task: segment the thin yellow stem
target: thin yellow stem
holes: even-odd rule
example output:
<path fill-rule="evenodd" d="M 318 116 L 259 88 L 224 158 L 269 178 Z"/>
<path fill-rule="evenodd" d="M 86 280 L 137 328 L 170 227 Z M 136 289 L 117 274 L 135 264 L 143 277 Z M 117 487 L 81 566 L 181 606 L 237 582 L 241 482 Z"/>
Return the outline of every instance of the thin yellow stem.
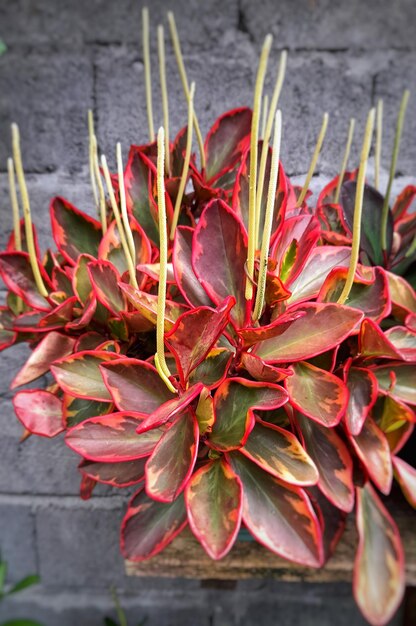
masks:
<path fill-rule="evenodd" d="M 342 162 L 338 181 L 334 198 L 334 202 L 338 203 L 339 201 L 341 189 L 343 183 L 346 170 L 348 163 L 351 148 L 355 127 L 355 120 L 353 117 L 350 122 L 346 146 Z"/>
<path fill-rule="evenodd" d="M 154 142 L 155 138 L 153 119 L 152 97 L 151 74 L 150 57 L 149 34 L 149 11 L 147 7 L 142 8 L 142 29 L 143 51 L 144 68 L 147 112 L 150 142 Z"/>
<path fill-rule="evenodd" d="M 98 151 L 97 140 L 94 134 L 92 138 L 93 150 L 93 158 L 94 172 L 96 180 L 98 186 L 99 196 L 99 208 L 100 218 L 102 229 L 103 234 L 105 234 L 107 230 L 106 202 L 105 196 L 105 192 L 104 187 L 102 181 L 98 158 Z"/>
<path fill-rule="evenodd" d="M 350 262 L 346 280 L 344 287 L 338 299 L 338 304 L 344 304 L 349 296 L 353 283 L 359 256 L 361 231 L 361 220 L 364 192 L 367 163 L 370 150 L 373 133 L 375 116 L 375 108 L 370 110 L 367 120 L 362 148 L 359 169 L 358 173 L 355 200 L 353 227 L 353 237 Z"/>
<path fill-rule="evenodd" d="M 169 177 L 170 171 L 170 156 L 169 133 L 169 110 L 166 74 L 165 51 L 164 30 L 162 25 L 158 25 L 158 46 L 159 68 L 162 101 L 163 117 L 163 122 L 165 133 L 165 172 Z"/>
<path fill-rule="evenodd" d="M 319 156 L 322 147 L 326 132 L 329 118 L 328 113 L 324 113 L 323 120 L 322 124 L 310 165 L 305 181 L 303 188 L 297 202 L 297 207 L 301 206 L 306 196 L 307 192 L 309 188 L 310 182 L 314 173 Z"/>
<path fill-rule="evenodd" d="M 94 156 L 94 139 L 95 135 L 93 113 L 91 109 L 88 109 L 88 121 L 89 143 L 89 161 L 90 177 L 93 194 L 95 205 L 98 210 L 99 202 L 96 179 L 95 175 Z"/>
<path fill-rule="evenodd" d="M 245 288 L 245 294 L 246 300 L 251 300 L 253 296 L 253 288 L 254 262 L 256 246 L 256 209 L 257 175 L 258 143 L 259 121 L 263 88 L 268 59 L 270 52 L 272 41 L 272 35 L 267 35 L 264 42 L 260 58 L 257 74 L 254 95 L 252 122 L 251 129 L 250 152 L 249 209 L 248 239 L 247 276 Z"/>
<path fill-rule="evenodd" d="M 266 123 L 263 135 L 263 140 L 258 178 L 256 204 L 257 202 L 256 217 L 256 245 L 258 244 L 259 238 L 259 229 L 261 206 L 265 177 L 269 144 L 278 103 L 280 96 L 286 72 L 287 58 L 287 53 L 284 49 L 281 54 L 280 58 L 278 71 Z"/>
<path fill-rule="evenodd" d="M 264 95 L 263 102 L 262 123 L 261 128 L 260 139 L 264 139 L 268 114 L 269 102 L 269 98 L 267 94 Z"/>
<path fill-rule="evenodd" d="M 174 212 L 170 234 L 170 239 L 173 240 L 177 225 L 188 175 L 192 146 L 192 132 L 193 106 L 195 87 L 194 81 L 191 85 L 190 96 L 188 103 L 188 117 L 187 138 L 185 156 L 183 168 L 178 193 L 176 198 Z"/>
<path fill-rule="evenodd" d="M 166 363 L 164 347 L 164 323 L 166 300 L 167 260 L 168 249 L 167 236 L 167 226 L 165 196 L 164 169 L 164 130 L 162 126 L 158 131 L 157 142 L 158 151 L 157 154 L 157 183 L 158 205 L 160 248 L 160 264 L 158 290 L 156 341 L 157 348 L 155 358 L 155 364 L 165 383 L 171 391 L 175 392 L 175 389 L 169 379 L 171 374 Z"/>
<path fill-rule="evenodd" d="M 29 197 L 26 184 L 21 156 L 20 143 L 20 136 L 18 126 L 13 123 L 11 127 L 12 135 L 12 146 L 14 163 L 21 196 L 24 220 L 25 226 L 26 240 L 30 262 L 36 286 L 40 294 L 44 297 L 48 297 L 48 292 L 44 284 L 41 274 L 35 248 L 32 225 Z"/>
<path fill-rule="evenodd" d="M 102 154 L 101 159 L 101 163 L 107 188 L 113 212 L 115 217 L 120 238 L 129 272 L 131 284 L 136 288 L 138 288 L 134 263 L 130 253 L 121 218 L 119 209 L 116 200 L 114 192 L 110 174 L 107 163 L 106 157 Z"/>
<path fill-rule="evenodd" d="M 267 275 L 268 259 L 274 209 L 278 177 L 280 153 L 281 137 L 281 111 L 278 110 L 275 117 L 275 123 L 272 158 L 267 200 L 260 258 L 260 265 L 255 305 L 253 316 L 253 320 L 256 321 L 260 318 L 263 309 L 265 296 Z"/>
<path fill-rule="evenodd" d="M 124 173 L 121 149 L 121 145 L 119 141 L 116 146 L 116 153 L 118 174 L 119 190 L 121 213 L 124 228 L 128 244 L 131 257 L 135 264 L 136 254 L 135 245 L 133 236 L 129 221 L 127 210 L 126 196 L 124 180 Z"/>
<path fill-rule="evenodd" d="M 381 222 L 381 240 L 382 250 L 386 252 L 387 246 L 387 229 L 388 217 L 389 203 L 393 181 L 396 171 L 397 162 L 405 115 L 410 94 L 409 90 L 405 90 L 402 98 L 398 115 L 393 149 L 390 169 L 389 178 L 382 211 Z"/>
<path fill-rule="evenodd" d="M 184 93 L 189 104 L 190 90 L 185 67 L 175 20 L 173 13 L 169 11 L 167 14 L 170 30 L 172 42 Z M 204 144 L 197 116 L 194 109 L 193 119 L 195 131 L 199 148 L 201 163 L 201 169 L 205 170 L 206 161 L 205 157 Z"/>
<path fill-rule="evenodd" d="M 379 191 L 380 183 L 380 168 L 381 160 L 382 138 L 383 111 L 383 100 L 379 99 L 377 103 L 376 112 L 376 132 L 375 155 L 375 165 L 374 180 L 375 188 Z"/>
<path fill-rule="evenodd" d="M 9 188 L 10 198 L 12 209 L 13 222 L 14 240 L 14 246 L 16 251 L 21 251 L 22 249 L 21 235 L 20 224 L 19 207 L 16 186 L 14 166 L 12 158 L 8 158 L 7 161 Z"/>

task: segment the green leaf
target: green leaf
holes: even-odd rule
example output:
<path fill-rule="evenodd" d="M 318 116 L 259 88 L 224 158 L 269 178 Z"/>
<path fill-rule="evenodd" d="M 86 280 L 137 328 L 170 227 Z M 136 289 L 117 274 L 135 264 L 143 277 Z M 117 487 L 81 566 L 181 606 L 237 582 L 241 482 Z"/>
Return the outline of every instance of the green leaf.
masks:
<path fill-rule="evenodd" d="M 240 108 L 227 112 L 218 118 L 208 133 L 205 144 L 206 160 L 206 180 L 211 183 L 216 179 L 234 166 L 248 145 L 251 128 L 252 111 L 248 108 Z"/>
<path fill-rule="evenodd" d="M 98 250 L 102 235 L 101 225 L 98 221 L 83 213 L 77 209 L 66 200 L 60 197 L 55 197 L 51 203 L 51 218 L 52 230 L 55 241 L 60 251 L 70 265 L 75 265 L 80 254 L 86 253 L 91 255 L 95 258 L 98 258 Z"/>
<path fill-rule="evenodd" d="M 37 575 L 30 575 L 17 582 L 8 592 L 8 594 L 11 594 L 19 592 L 29 587 L 40 583 L 40 577 Z"/>
<path fill-rule="evenodd" d="M 7 52 L 7 46 L 3 40 L 1 38 L 0 41 L 0 56 L 1 56 Z"/>
<path fill-rule="evenodd" d="M 3 595 L 7 572 L 7 562 L 3 561 L 0 561 L 0 597 Z"/>

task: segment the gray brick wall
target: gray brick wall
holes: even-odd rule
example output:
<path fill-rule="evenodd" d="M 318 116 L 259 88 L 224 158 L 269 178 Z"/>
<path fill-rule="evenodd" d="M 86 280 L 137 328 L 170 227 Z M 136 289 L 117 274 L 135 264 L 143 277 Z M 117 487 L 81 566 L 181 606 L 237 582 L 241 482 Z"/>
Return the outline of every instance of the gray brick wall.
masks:
<path fill-rule="evenodd" d="M 104 488 L 87 504 L 78 499 L 79 480 L 75 455 L 60 442 L 34 438 L 19 444 L 20 426 L 14 418 L 8 386 L 26 352 L 21 346 L 1 354 L 0 368 L 0 548 L 8 561 L 13 581 L 35 570 L 43 577 L 41 586 L 0 606 L 0 620 L 20 615 L 43 621 L 46 626 L 98 626 L 112 610 L 109 586 L 118 587 L 132 625 L 147 617 L 147 626 L 257 626 L 283 625 L 359 625 L 364 623 L 354 606 L 349 585 L 282 584 L 277 581 L 246 581 L 221 590 L 196 581 L 160 579 L 126 579 L 118 549 L 118 529 L 126 497 Z M 416 3 L 412 0 L 261 0 L 173 0 L 149 2 L 152 28 L 164 18 L 168 9 L 175 11 L 190 80 L 196 80 L 196 106 L 204 133 L 219 114 L 231 107 L 251 104 L 254 73 L 261 42 L 267 31 L 274 35 L 272 63 L 267 86 L 270 91 L 280 49 L 289 49 L 288 73 L 281 101 L 284 122 L 282 158 L 287 171 L 302 182 L 324 111 L 330 112 L 329 132 L 312 187 L 318 190 L 335 171 L 341 156 L 349 119 L 354 114 L 361 130 L 369 107 L 381 96 L 385 102 L 385 129 L 383 151 L 384 180 L 388 166 L 399 102 L 404 87 L 413 88 L 401 150 L 397 186 L 413 179 L 416 165 L 416 38 Z M 121 139 L 125 155 L 130 143 L 146 142 L 147 132 L 139 17 L 144 0 L 0 0 L 0 35 L 9 49 L 0 59 L 0 243 L 3 247 L 11 227 L 5 161 L 10 152 L 10 123 L 15 120 L 20 125 L 24 158 L 35 221 L 43 248 L 49 244 L 48 206 L 50 198 L 59 193 L 84 210 L 91 211 L 91 193 L 88 183 L 86 109 L 94 108 L 100 147 L 113 163 L 115 142 Z M 167 57 L 172 133 L 186 122 L 186 109 L 171 49 L 167 45 Z M 155 123 L 160 124 L 161 112 L 156 59 L 153 55 Z M 359 148 L 358 136 L 352 150 L 356 161 Z M 394 623 L 403 623 L 400 614 Z"/>

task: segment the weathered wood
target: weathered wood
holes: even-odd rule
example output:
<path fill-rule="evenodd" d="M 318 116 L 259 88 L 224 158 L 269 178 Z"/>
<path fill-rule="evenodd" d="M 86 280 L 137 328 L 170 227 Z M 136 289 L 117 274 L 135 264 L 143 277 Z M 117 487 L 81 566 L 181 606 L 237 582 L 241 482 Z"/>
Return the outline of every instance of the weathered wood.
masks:
<path fill-rule="evenodd" d="M 316 569 L 303 567 L 285 560 L 272 553 L 254 541 L 238 541 L 228 556 L 218 562 L 210 559 L 188 529 L 178 537 L 160 554 L 146 562 L 137 563 L 125 561 L 126 573 L 131 576 L 148 577 L 177 577 L 203 579 L 218 579 L 229 580 L 259 578 L 277 578 L 284 581 L 330 582 L 341 581 L 350 581 L 357 542 L 357 535 L 353 519 L 349 519 L 345 532 L 334 554 L 324 568 Z M 406 579 L 408 585 L 416 585 L 416 514 L 409 509 L 405 511 L 396 512 L 394 518 L 399 527 L 406 554 Z"/>

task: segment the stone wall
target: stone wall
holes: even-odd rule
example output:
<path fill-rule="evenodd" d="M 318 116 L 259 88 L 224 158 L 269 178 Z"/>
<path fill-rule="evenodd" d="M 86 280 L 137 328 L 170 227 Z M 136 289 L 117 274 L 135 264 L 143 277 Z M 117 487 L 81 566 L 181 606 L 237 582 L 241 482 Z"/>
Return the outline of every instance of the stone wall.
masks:
<path fill-rule="evenodd" d="M 364 623 L 353 603 L 349 585 L 284 584 L 274 581 L 251 581 L 222 587 L 197 581 L 125 578 L 118 548 L 118 531 L 125 501 L 117 492 L 102 488 L 87 504 L 78 498 L 77 457 L 59 441 L 33 437 L 23 444 L 19 444 L 20 427 L 13 414 L 9 384 L 22 361 L 25 349 L 18 346 L 2 354 L 0 364 L 0 546 L 14 580 L 35 571 L 41 575 L 42 585 L 0 606 L 0 620 L 20 615 L 43 621 L 46 626 L 98 626 L 113 609 L 109 588 L 116 585 L 133 626 L 147 617 L 146 626 L 220 626 L 358 625 Z M 289 49 L 288 71 L 280 105 L 283 113 L 283 162 L 288 173 L 303 181 L 324 110 L 330 114 L 328 135 L 313 184 L 316 190 L 338 170 L 350 117 L 355 115 L 359 130 L 353 145 L 352 164 L 357 162 L 361 134 L 368 109 L 381 95 L 385 103 L 383 158 L 384 177 L 388 168 L 399 101 L 405 87 L 415 90 L 409 106 L 398 171 L 400 178 L 414 176 L 416 164 L 416 37 L 416 3 L 412 0 L 251 0 L 150 0 L 153 39 L 154 105 L 156 125 L 162 120 L 155 51 L 155 27 L 170 9 L 175 10 L 189 78 L 196 81 L 196 109 L 205 133 L 219 113 L 235 106 L 251 104 L 255 68 L 262 40 L 268 31 L 274 35 L 271 71 L 266 85 L 270 91 L 281 48 Z M 0 246 L 4 245 L 11 227 L 5 160 L 10 153 L 10 123 L 15 120 L 20 126 L 24 159 L 34 217 L 43 248 L 49 243 L 48 202 L 53 195 L 63 195 L 82 209 L 91 210 L 92 197 L 88 181 L 86 110 L 93 107 L 100 148 L 114 165 L 115 142 L 121 140 L 126 155 L 129 144 L 147 141 L 140 16 L 143 0 L 0 0 L 0 37 L 8 47 L 0 59 Z M 186 123 L 186 107 L 170 45 L 166 46 L 172 133 Z M 404 623 L 400 614 L 394 623 Z"/>

